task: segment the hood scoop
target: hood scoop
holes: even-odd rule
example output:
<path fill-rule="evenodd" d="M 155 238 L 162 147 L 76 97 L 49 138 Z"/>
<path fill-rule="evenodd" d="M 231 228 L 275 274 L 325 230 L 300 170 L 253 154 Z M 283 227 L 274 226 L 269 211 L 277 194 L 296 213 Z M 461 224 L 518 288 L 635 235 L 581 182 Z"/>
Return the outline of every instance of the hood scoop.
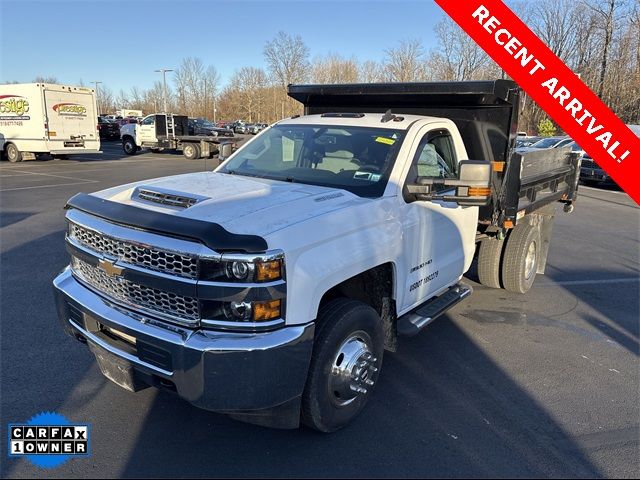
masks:
<path fill-rule="evenodd" d="M 136 188 L 132 195 L 132 199 L 142 200 L 147 202 L 185 209 L 195 205 L 200 202 L 207 199 L 207 197 L 191 194 L 187 195 L 182 192 L 171 191 L 167 189 L 151 188 L 143 186 Z"/>

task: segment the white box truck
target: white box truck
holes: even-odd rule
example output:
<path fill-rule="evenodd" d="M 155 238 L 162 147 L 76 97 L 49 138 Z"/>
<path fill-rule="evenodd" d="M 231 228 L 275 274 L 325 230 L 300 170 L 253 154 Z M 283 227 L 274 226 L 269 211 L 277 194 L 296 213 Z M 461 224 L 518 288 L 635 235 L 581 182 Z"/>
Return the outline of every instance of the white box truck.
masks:
<path fill-rule="evenodd" d="M 40 83 L 10 84 L 0 85 L 0 151 L 11 163 L 35 158 L 36 154 L 47 153 L 57 157 L 73 154 L 100 153 L 100 140 L 97 125 L 97 113 L 95 91 L 89 88 Z"/>

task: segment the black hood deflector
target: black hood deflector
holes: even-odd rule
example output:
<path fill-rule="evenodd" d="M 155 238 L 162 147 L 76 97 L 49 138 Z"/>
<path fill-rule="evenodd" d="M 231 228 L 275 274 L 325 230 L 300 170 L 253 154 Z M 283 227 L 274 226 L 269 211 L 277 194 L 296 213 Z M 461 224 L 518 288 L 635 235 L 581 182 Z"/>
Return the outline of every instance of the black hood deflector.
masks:
<path fill-rule="evenodd" d="M 231 233 L 219 224 L 190 218 L 186 218 L 107 200 L 91 195 L 83 193 L 78 193 L 67 202 L 66 209 L 74 208 L 112 222 L 175 237 L 199 241 L 208 247 L 218 252 L 229 251 L 239 251 L 249 253 L 258 253 L 266 251 L 268 247 L 266 240 L 260 236 Z"/>

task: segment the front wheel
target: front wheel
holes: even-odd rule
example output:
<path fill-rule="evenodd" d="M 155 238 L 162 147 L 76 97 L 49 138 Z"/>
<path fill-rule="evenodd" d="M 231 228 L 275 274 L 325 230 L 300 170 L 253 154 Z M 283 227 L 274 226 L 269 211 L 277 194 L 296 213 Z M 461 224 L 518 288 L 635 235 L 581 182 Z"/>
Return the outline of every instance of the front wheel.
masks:
<path fill-rule="evenodd" d="M 329 302 L 321 308 L 318 318 L 318 327 L 307 381 L 302 399 L 302 421 L 306 425 L 322 432 L 333 432 L 345 426 L 361 412 L 371 395 L 379 374 L 384 348 L 384 333 L 380 317 L 373 308 L 359 301 L 340 298 Z"/>
<path fill-rule="evenodd" d="M 137 151 L 137 146 L 132 138 L 128 137 L 123 140 L 123 148 L 124 152 L 128 155 L 134 155 Z"/>
<path fill-rule="evenodd" d="M 22 160 L 22 154 L 14 144 L 8 144 L 7 149 L 6 147 L 6 152 L 8 160 L 13 163 L 21 162 Z"/>

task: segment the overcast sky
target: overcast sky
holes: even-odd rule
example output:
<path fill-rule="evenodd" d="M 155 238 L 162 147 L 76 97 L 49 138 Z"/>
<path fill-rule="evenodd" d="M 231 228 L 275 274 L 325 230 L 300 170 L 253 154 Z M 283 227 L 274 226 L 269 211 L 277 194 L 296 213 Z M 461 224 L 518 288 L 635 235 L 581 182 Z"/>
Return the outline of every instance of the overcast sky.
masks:
<path fill-rule="evenodd" d="M 256 0 L 188 1 L 144 0 L 94 0 L 58 1 L 0 0 L 1 36 L 0 82 L 12 81 L 31 82 L 37 75 L 55 77 L 62 83 L 101 81 L 116 93 L 121 88 L 127 90 L 133 86 L 148 88 L 161 76 L 153 70 L 163 67 L 176 68 L 185 56 L 195 56 L 216 67 L 224 83 L 235 70 L 243 66 L 265 66 L 262 53 L 265 42 L 274 37 L 279 30 L 300 35 L 310 49 L 311 58 L 333 51 L 363 61 L 368 59 L 381 60 L 385 48 L 396 46 L 401 39 L 420 38 L 427 50 L 435 45 L 434 24 L 445 15 L 432 0 L 414 1 L 329 0 L 321 1 L 293 0 L 286 1 Z"/>

